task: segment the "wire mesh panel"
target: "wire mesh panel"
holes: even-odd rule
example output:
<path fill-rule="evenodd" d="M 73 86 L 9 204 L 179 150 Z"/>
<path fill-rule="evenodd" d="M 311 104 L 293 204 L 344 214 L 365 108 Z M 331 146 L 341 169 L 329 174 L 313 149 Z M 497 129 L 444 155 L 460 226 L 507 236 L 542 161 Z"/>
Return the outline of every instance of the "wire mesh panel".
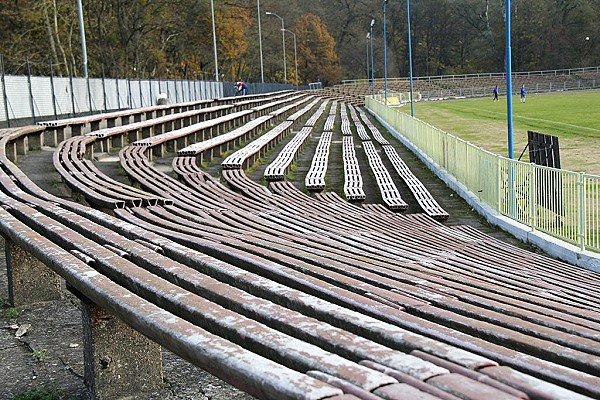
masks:
<path fill-rule="evenodd" d="M 91 100 L 92 112 L 100 112 L 104 111 L 104 88 L 101 79 L 89 79 L 89 87 Z"/>
<path fill-rule="evenodd" d="M 38 118 L 44 115 L 53 115 L 54 111 L 52 103 L 52 89 L 50 77 L 35 77 L 31 77 L 31 89 L 33 96 L 34 109 L 36 118 Z"/>
<path fill-rule="evenodd" d="M 28 118 L 32 116 L 28 88 L 27 76 L 6 76 L 6 88 L 8 100 L 9 118 L 13 119 L 24 118 Z"/>

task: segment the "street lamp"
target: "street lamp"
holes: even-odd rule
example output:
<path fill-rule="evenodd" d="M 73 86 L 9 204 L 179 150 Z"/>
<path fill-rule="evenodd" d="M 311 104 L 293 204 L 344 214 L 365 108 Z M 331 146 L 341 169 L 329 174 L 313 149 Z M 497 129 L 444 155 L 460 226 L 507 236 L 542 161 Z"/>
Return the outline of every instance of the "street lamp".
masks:
<path fill-rule="evenodd" d="M 409 78 L 410 86 L 410 92 L 411 112 L 411 116 L 414 117 L 414 108 L 413 85 L 413 72 L 412 51 L 411 36 L 410 13 L 410 0 L 407 0 L 407 16 L 408 24 L 407 22 L 408 30 L 408 42 L 409 58 L 409 62 L 410 80 Z"/>
<path fill-rule="evenodd" d="M 257 0 L 257 10 L 258 20 L 259 42 L 260 61 L 261 83 L 265 84 L 264 83 L 264 77 L 263 58 L 262 39 L 261 22 L 260 1 L 261 0 Z"/>
<path fill-rule="evenodd" d="M 287 72 L 286 61 L 285 40 L 285 29 L 284 22 L 283 18 L 278 15 L 275 13 L 270 12 L 266 12 L 266 15 L 272 15 L 280 19 L 282 24 L 281 28 L 282 34 L 283 56 L 284 77 L 284 83 L 287 83 Z"/>
<path fill-rule="evenodd" d="M 88 79 L 88 65 L 85 33 L 83 15 L 82 5 L 81 0 L 77 0 L 78 12 L 80 31 L 82 51 L 83 64 L 84 74 L 84 78 Z"/>
<path fill-rule="evenodd" d="M 213 44 L 214 52 L 215 74 L 215 79 L 218 83 L 219 79 L 218 65 L 217 52 L 217 45 L 216 38 L 215 23 L 214 4 L 213 0 L 211 0 L 211 8 L 212 22 Z"/>
<path fill-rule="evenodd" d="M 298 77 L 297 59 L 297 55 L 296 38 L 296 34 L 293 32 L 287 29 L 284 30 L 286 31 L 293 35 L 294 41 L 294 54 L 295 66 L 296 86 L 296 90 L 298 90 L 298 83 L 299 75 Z"/>
<path fill-rule="evenodd" d="M 373 98 L 375 95 L 375 88 L 374 67 L 374 60 L 373 39 L 373 27 L 375 23 L 374 17 L 371 21 L 370 26 L 370 32 L 371 52 L 371 74 L 372 88 L 372 92 Z"/>
<path fill-rule="evenodd" d="M 514 159 L 513 130 L 513 116 L 512 93 L 512 74 L 511 51 L 511 5 L 510 0 L 506 0 L 506 74 L 507 96 L 507 108 L 508 142 L 508 156 L 510 159 Z"/>
<path fill-rule="evenodd" d="M 367 32 L 366 39 L 366 62 L 367 70 L 366 68 L 367 76 L 367 82 L 371 81 L 370 80 L 370 70 L 369 65 L 370 67 L 369 60 L 369 46 L 370 32 Z"/>
<path fill-rule="evenodd" d="M 387 77 L 387 46 L 386 23 L 386 9 L 387 1 L 389 0 L 385 0 L 383 1 L 384 35 L 384 92 L 385 104 L 387 107 L 388 80 L 387 82 L 388 75 Z"/>

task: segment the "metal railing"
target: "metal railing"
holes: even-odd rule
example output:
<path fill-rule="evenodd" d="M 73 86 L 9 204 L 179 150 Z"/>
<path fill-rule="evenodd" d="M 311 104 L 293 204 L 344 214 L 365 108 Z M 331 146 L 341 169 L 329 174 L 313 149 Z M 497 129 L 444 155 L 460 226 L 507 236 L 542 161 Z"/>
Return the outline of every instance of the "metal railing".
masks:
<path fill-rule="evenodd" d="M 432 161 L 462 184 L 476 197 L 499 213 L 538 231 L 546 233 L 559 239 L 577 246 L 582 250 L 589 250 L 600 252 L 600 176 L 592 175 L 545 167 L 509 159 L 492 153 L 432 126 L 401 111 L 397 108 L 387 107 L 382 102 L 367 95 L 366 106 L 427 156 Z"/>
<path fill-rule="evenodd" d="M 539 76 L 552 76 L 569 75 L 585 73 L 591 73 L 600 74 L 600 66 L 590 67 L 550 70 L 514 72 L 512 74 L 513 78 Z M 413 81 L 448 81 L 474 79 L 505 78 L 506 74 L 502 72 L 490 73 L 477 73 L 467 74 L 445 75 L 429 76 L 413 77 Z M 372 81 L 368 79 L 356 79 L 354 80 L 342 80 L 342 85 L 350 85 L 365 84 Z M 400 78 L 388 78 L 388 82 L 403 81 L 409 80 L 407 76 Z M 384 83 L 384 78 L 376 78 L 375 83 Z"/>

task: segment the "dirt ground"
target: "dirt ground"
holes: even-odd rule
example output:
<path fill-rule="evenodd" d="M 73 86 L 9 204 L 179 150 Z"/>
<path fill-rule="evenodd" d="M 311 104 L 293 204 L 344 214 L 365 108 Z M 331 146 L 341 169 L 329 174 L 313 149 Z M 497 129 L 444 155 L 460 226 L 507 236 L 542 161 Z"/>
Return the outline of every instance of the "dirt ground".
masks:
<path fill-rule="evenodd" d="M 8 315 L 15 313 L 7 304 L 8 293 L 4 249 L 4 241 L 0 238 L 0 258 L 2 266 L 0 270 L 0 299 L 2 306 L 0 313 L 0 400 L 13 399 L 18 395 L 31 394 L 35 391 L 56 394 L 56 399 L 82 400 L 89 398 L 83 379 L 83 354 L 81 310 L 79 300 L 65 291 L 65 299 L 16 308 L 17 315 L 12 318 Z M 168 400 L 252 400 L 252 397 L 238 390 L 168 351 L 163 349 L 163 365 L 164 381 L 162 390 L 129 398 L 129 399 Z M 25 327 L 31 325 L 25 335 L 20 338 L 15 337 L 18 327 Z M 49 399 L 49 397 L 26 397 L 31 400 L 37 398 Z"/>
<path fill-rule="evenodd" d="M 88 399 L 83 380 L 83 354 L 81 314 L 79 300 L 65 291 L 65 299 L 10 310 L 7 303 L 8 293 L 3 240 L 0 236 L 0 400 L 8 399 L 35 390 L 43 390 L 56 393 L 56 399 Z M 252 400 L 251 396 L 241 392 L 164 349 L 163 353 L 164 387 L 159 391 L 129 398 L 162 400 L 181 399 L 210 400 Z M 485 223 L 466 203 L 439 180 L 407 149 L 398 144 L 396 148 L 413 173 L 422 181 L 438 201 L 451 215 L 447 225 L 469 224 L 489 234 L 515 244 L 520 244 L 515 239 Z M 20 168 L 43 189 L 59 196 L 68 196 L 69 192 L 54 171 L 51 160 L 52 148 L 43 151 L 31 153 L 19 164 Z M 311 159 L 308 155 L 319 140 L 316 134 L 307 146 L 295 174 L 290 178 L 299 187 L 303 186 L 303 173 Z M 116 178 L 119 170 L 118 163 L 102 163 L 101 169 Z M 27 333 L 20 339 L 14 337 L 18 327 L 31 325 Z M 369 195 L 368 202 L 377 202 L 376 188 L 371 187 L 366 189 Z M 262 166 L 253 173 L 259 177 Z M 285 140 L 273 152 L 285 145 Z M 401 181 L 399 177 L 393 176 L 396 182 Z M 406 189 L 401 188 L 402 193 L 406 193 Z M 341 148 L 341 140 L 337 145 Z"/>

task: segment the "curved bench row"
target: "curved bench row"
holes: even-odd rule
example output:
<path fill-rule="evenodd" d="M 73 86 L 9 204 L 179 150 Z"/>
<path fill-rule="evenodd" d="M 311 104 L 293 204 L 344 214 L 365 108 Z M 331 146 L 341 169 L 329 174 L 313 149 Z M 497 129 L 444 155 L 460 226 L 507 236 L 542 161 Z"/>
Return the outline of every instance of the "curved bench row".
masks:
<path fill-rule="evenodd" d="M 279 215 L 281 214 L 275 214 L 269 213 L 269 214 L 265 216 L 268 216 L 274 217 Z M 252 243 L 257 243 L 258 238 L 254 238 L 252 241 Z M 436 298 L 436 296 L 440 296 L 436 294 L 437 295 L 433 295 L 433 297 L 430 297 L 430 301 Z M 264 250 L 261 250 L 260 254 L 264 254 Z M 448 301 L 448 298 L 445 298 L 444 301 Z M 159 221 L 156 218 L 155 223 Z M 277 259 L 281 259 L 279 255 L 277 258 Z M 419 308 L 423 307 L 423 305 L 417 307 L 419 307 Z M 164 218 L 164 216 L 161 217 Z M 300 222 L 295 222 L 298 223 Z"/>
<path fill-rule="evenodd" d="M 308 190 L 313 191 L 320 191 L 324 189 L 326 184 L 325 179 L 329 157 L 329 154 L 332 137 L 332 132 L 323 132 L 320 138 L 313 157 L 310 168 L 305 177 L 305 185 Z"/>
<path fill-rule="evenodd" d="M 325 109 L 326 101 L 324 103 L 319 97 L 301 110 L 289 117 L 287 121 L 296 121 L 310 110 L 321 100 L 321 105 L 308 120 L 300 131 L 296 133 L 291 141 L 287 143 L 272 162 L 265 168 L 264 176 L 267 181 L 283 180 L 291 165 L 297 158 L 308 137 L 309 137 L 317 120 L 321 117 Z"/>
<path fill-rule="evenodd" d="M 151 148 L 130 146 L 120 152 L 126 172 L 154 195 L 173 200 L 173 204 L 137 206 L 114 210 L 122 222 L 78 205 L 83 216 L 67 215 L 54 204 L 46 204 L 16 190 L 13 182 L 22 182 L 26 177 L 3 180 L 7 192 L 68 224 L 68 230 L 44 220 L 35 228 L 67 247 L 72 239 L 78 252 L 93 260 L 100 274 L 122 284 L 129 296 L 135 295 L 232 343 L 211 347 L 226 357 L 236 345 L 270 360 L 260 381 L 240 364 L 229 362 L 230 371 L 216 371 L 259 398 L 325 398 L 333 396 L 398 399 L 408 396 L 428 398 L 585 398 L 575 393 L 537 379 L 533 375 L 594 396 L 598 395 L 594 383 L 600 370 L 596 353 L 600 320 L 595 310 L 600 302 L 600 280 L 595 276 L 558 262 L 508 246 L 466 228 L 446 228 L 429 219 L 427 223 L 418 222 L 421 217 L 377 214 L 349 205 L 337 207 L 302 195 L 288 186 L 285 198 L 262 191 L 234 193 L 197 171 L 195 185 L 190 187 L 153 168 L 147 155 Z M 268 370 L 286 364 L 281 373 L 285 380 L 292 369 L 289 387 L 271 378 Z M 73 230 L 91 235 L 92 242 L 68 235 L 61 239 L 57 233 Z M 170 349 L 182 345 L 174 329 L 172 339 L 161 338 Z M 158 256 L 133 238 L 155 246 L 163 254 Z M 221 369 L 225 364 L 221 358 L 205 368 Z M 198 167 L 192 162 L 186 165 L 186 174 L 194 174 Z M 63 200 L 51 199 L 65 209 L 75 208 Z M 497 366 L 497 360 L 529 374 Z M 297 383 L 307 375 L 317 380 Z M 112 268 L 109 263 L 118 261 L 124 267 Z M 71 146 L 72 152 L 83 152 L 80 146 Z M 132 265 L 139 262 L 147 274 Z M 185 348 L 195 355 L 200 349 Z M 138 313 L 132 305 L 130 318 Z"/>

